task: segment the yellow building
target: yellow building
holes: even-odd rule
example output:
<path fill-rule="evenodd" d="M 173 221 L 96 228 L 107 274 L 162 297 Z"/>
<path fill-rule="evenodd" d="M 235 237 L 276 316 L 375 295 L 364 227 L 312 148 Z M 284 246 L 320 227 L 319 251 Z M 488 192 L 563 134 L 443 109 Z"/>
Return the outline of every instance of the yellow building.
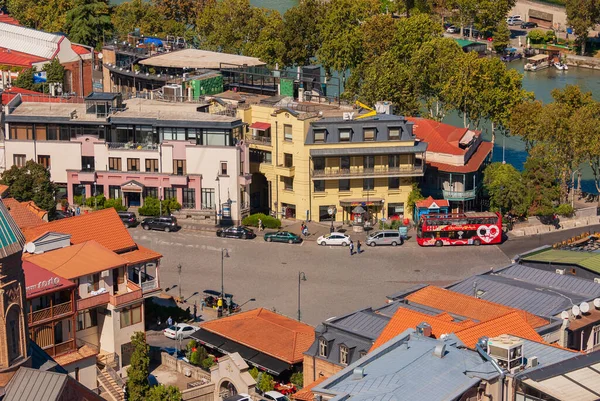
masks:
<path fill-rule="evenodd" d="M 382 113 L 367 117 L 355 111 L 332 113 L 336 117 L 323 117 L 322 113 L 301 111 L 290 108 L 281 108 L 268 104 L 258 104 L 238 109 L 239 116 L 249 125 L 244 139 L 250 146 L 250 170 L 253 175 L 251 187 L 251 207 L 254 212 L 276 212 L 278 217 L 320 221 L 331 221 L 330 211 L 335 210 L 335 221 L 347 222 L 355 218 L 354 209 L 360 205 L 372 219 L 395 216 L 404 217 L 407 200 L 412 186 L 413 178 L 424 174 L 426 143 L 417 142 L 412 132 L 412 124 L 403 117 Z"/>

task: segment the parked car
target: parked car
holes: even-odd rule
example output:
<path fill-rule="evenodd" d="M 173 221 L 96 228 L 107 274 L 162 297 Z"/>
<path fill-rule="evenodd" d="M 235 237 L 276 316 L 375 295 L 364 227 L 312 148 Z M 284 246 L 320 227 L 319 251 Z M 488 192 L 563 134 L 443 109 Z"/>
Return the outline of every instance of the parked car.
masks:
<path fill-rule="evenodd" d="M 54 220 L 58 220 L 66 218 L 71 217 L 71 215 L 69 212 L 60 210 L 57 210 L 55 211 Z"/>
<path fill-rule="evenodd" d="M 147 379 L 149 387 L 151 388 L 159 385 L 159 383 L 157 379 L 154 375 L 150 374 L 149 374 Z"/>
<path fill-rule="evenodd" d="M 522 16 L 520 15 L 510 15 L 512 16 L 508 16 L 506 19 L 507 22 L 512 19 L 521 19 L 522 21 Z"/>
<path fill-rule="evenodd" d="M 404 241 L 398 230 L 385 230 L 381 231 L 377 231 L 369 234 L 366 240 L 366 244 L 373 247 L 379 245 L 390 245 L 392 246 L 403 245 Z"/>
<path fill-rule="evenodd" d="M 253 230 L 242 226 L 233 226 L 222 229 L 217 230 L 216 234 L 218 237 L 229 238 L 254 239 L 256 235 Z"/>
<path fill-rule="evenodd" d="M 240 393 L 235 395 L 224 398 L 223 397 L 223 401 L 252 401 L 252 399 L 250 395 L 245 393 Z"/>
<path fill-rule="evenodd" d="M 344 233 L 332 232 L 334 233 L 327 234 L 322 236 L 317 239 L 317 244 L 322 246 L 329 245 L 336 245 L 349 246 L 351 241 L 350 236 Z"/>
<path fill-rule="evenodd" d="M 177 340 L 181 339 L 185 339 L 189 337 L 194 333 L 200 329 L 198 327 L 183 323 L 178 323 L 163 330 L 164 335 L 168 338 Z"/>
<path fill-rule="evenodd" d="M 538 24 L 533 22 L 525 22 L 521 23 L 520 27 L 523 29 L 537 28 L 538 26 Z"/>
<path fill-rule="evenodd" d="M 158 230 L 162 230 L 166 232 L 175 231 L 177 228 L 177 219 L 172 216 L 161 216 L 159 217 L 150 217 L 146 218 L 142 221 L 141 225 L 144 230 L 151 230 L 149 229 Z"/>
<path fill-rule="evenodd" d="M 263 396 L 267 399 L 271 401 L 290 401 L 288 397 L 287 397 L 283 394 L 277 391 L 267 391 L 269 392 L 265 392 Z"/>
<path fill-rule="evenodd" d="M 508 25 L 511 26 L 519 25 L 524 22 L 524 21 L 519 18 L 511 18 L 513 19 L 509 19 L 507 22 Z"/>
<path fill-rule="evenodd" d="M 446 30 L 447 33 L 456 34 L 456 33 L 460 33 L 460 28 L 455 26 L 451 25 Z"/>
<path fill-rule="evenodd" d="M 118 214 L 126 228 L 135 227 L 138 223 L 137 216 L 132 212 L 118 212 Z"/>
<path fill-rule="evenodd" d="M 301 237 L 293 233 L 286 231 L 279 231 L 272 233 L 266 233 L 264 236 L 264 240 L 268 242 L 286 242 L 290 244 L 303 242 Z"/>

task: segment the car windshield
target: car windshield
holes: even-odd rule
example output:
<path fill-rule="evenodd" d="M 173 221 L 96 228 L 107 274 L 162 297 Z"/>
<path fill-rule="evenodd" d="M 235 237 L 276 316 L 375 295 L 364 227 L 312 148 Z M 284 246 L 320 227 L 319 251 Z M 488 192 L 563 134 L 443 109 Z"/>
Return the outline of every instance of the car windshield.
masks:
<path fill-rule="evenodd" d="M 276 401 L 290 401 L 286 396 L 283 396 L 275 398 Z"/>
<path fill-rule="evenodd" d="M 173 325 L 168 328 L 168 329 L 173 331 L 177 331 L 177 327 Z"/>

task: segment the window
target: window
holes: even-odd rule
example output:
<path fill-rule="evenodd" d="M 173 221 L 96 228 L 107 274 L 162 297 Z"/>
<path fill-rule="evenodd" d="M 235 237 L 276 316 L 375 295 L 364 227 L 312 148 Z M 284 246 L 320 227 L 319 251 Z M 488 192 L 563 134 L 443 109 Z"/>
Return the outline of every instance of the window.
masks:
<path fill-rule="evenodd" d="M 229 146 L 231 142 L 231 132 L 222 130 L 205 130 L 203 133 L 203 142 L 202 140 L 203 145 L 214 146 Z"/>
<path fill-rule="evenodd" d="M 195 193 L 195 189 L 193 188 L 183 188 L 183 192 L 182 207 L 185 209 L 195 209 L 196 207 Z"/>
<path fill-rule="evenodd" d="M 374 167 L 374 163 L 375 159 L 374 156 L 364 156 L 363 163 L 364 170 L 365 169 L 373 169 Z"/>
<path fill-rule="evenodd" d="M 400 155 L 388 155 L 388 166 L 391 168 L 398 168 L 400 165 Z"/>
<path fill-rule="evenodd" d="M 350 191 L 350 180 L 348 179 L 343 179 L 339 180 L 339 191 Z"/>
<path fill-rule="evenodd" d="M 97 308 L 87 310 L 83 311 L 79 311 L 77 317 L 77 330 L 84 330 L 93 327 L 97 327 Z"/>
<path fill-rule="evenodd" d="M 58 140 L 59 138 L 59 125 L 49 124 L 47 128 L 47 140 Z"/>
<path fill-rule="evenodd" d="M 94 171 L 95 169 L 95 160 L 93 156 L 82 156 L 82 171 Z"/>
<path fill-rule="evenodd" d="M 158 159 L 146 159 L 145 162 L 145 171 L 148 172 L 158 172 Z"/>
<path fill-rule="evenodd" d="M 33 124 L 21 124 L 19 125 L 12 125 L 10 128 L 10 139 L 25 140 L 33 140 Z"/>
<path fill-rule="evenodd" d="M 365 178 L 367 179 L 363 179 L 363 190 L 374 190 L 374 178 Z"/>
<path fill-rule="evenodd" d="M 592 331 L 593 341 L 593 346 L 596 346 L 600 344 L 600 325 L 598 326 L 594 326 Z"/>
<path fill-rule="evenodd" d="M 284 153 L 284 165 L 286 168 L 290 168 L 293 167 L 293 155 L 288 153 Z"/>
<path fill-rule="evenodd" d="M 388 180 L 388 189 L 399 189 L 400 183 L 400 178 L 398 177 L 389 177 Z"/>
<path fill-rule="evenodd" d="M 13 157 L 13 164 L 18 167 L 22 167 L 25 166 L 26 162 L 26 155 L 19 154 L 15 154 Z"/>
<path fill-rule="evenodd" d="M 215 207 L 215 192 L 214 188 L 202 188 L 201 191 L 201 196 L 202 206 L 201 204 L 202 209 L 214 209 Z"/>
<path fill-rule="evenodd" d="M 140 169 L 140 159 L 138 158 L 128 158 L 127 161 L 127 171 L 139 171 Z"/>
<path fill-rule="evenodd" d="M 325 168 L 325 158 L 321 157 L 317 157 L 313 158 L 313 166 L 314 170 L 324 170 Z"/>
<path fill-rule="evenodd" d="M 343 156 L 341 157 L 340 158 L 340 167 L 343 171 L 344 169 L 349 170 L 350 168 L 350 157 L 348 156 Z"/>
<path fill-rule="evenodd" d="M 284 140 L 287 141 L 292 141 L 293 139 L 292 129 L 292 125 L 286 125 L 288 124 L 284 125 Z"/>
<path fill-rule="evenodd" d="M 120 171 L 122 170 L 121 159 L 122 158 L 110 157 L 109 158 L 109 171 Z"/>
<path fill-rule="evenodd" d="M 135 140 L 137 143 L 150 145 L 158 143 L 158 136 L 155 132 L 153 127 L 150 125 L 137 125 L 135 131 Z"/>
<path fill-rule="evenodd" d="M 367 141 L 374 141 L 375 137 L 375 133 L 376 129 L 374 128 L 364 128 L 364 140 Z"/>
<path fill-rule="evenodd" d="M 325 181 L 323 180 L 315 180 L 314 183 L 314 192 L 324 192 L 325 190 Z"/>
<path fill-rule="evenodd" d="M 220 165 L 220 175 L 225 176 L 227 176 L 228 175 L 227 162 L 221 162 Z"/>
<path fill-rule="evenodd" d="M 329 208 L 332 206 L 327 206 L 319 206 L 319 221 L 324 222 L 324 221 L 328 222 L 332 220 L 332 217 L 335 219 L 335 215 L 333 216 L 331 216 L 329 213 Z"/>
<path fill-rule="evenodd" d="M 339 131 L 340 137 L 340 141 L 350 141 L 351 139 L 351 129 L 340 129 Z"/>
<path fill-rule="evenodd" d="M 59 126 L 60 131 L 59 135 L 59 139 L 62 141 L 70 141 L 70 135 L 69 126 L 66 126 L 63 125 Z"/>
<path fill-rule="evenodd" d="M 176 188 L 164 188 L 164 198 L 165 200 L 170 199 L 177 199 Z"/>
<path fill-rule="evenodd" d="M 173 162 L 173 173 L 176 175 L 185 175 L 186 173 L 186 160 L 180 160 L 174 159 Z"/>
<path fill-rule="evenodd" d="M 45 141 L 47 138 L 47 129 L 46 125 L 42 124 L 36 124 L 35 127 L 35 138 L 36 140 Z"/>
<path fill-rule="evenodd" d="M 289 191 L 293 191 L 293 177 L 283 177 L 284 189 Z"/>
<path fill-rule="evenodd" d="M 319 339 L 319 356 L 323 357 L 327 357 L 328 349 L 328 345 L 326 340 L 324 339 Z"/>
<path fill-rule="evenodd" d="M 399 140 L 400 138 L 400 127 L 390 127 L 388 133 L 388 139 L 391 140 Z"/>
<path fill-rule="evenodd" d="M 398 216 L 403 219 L 404 215 L 404 203 L 389 203 L 387 204 L 388 208 L 388 217 L 397 216 Z"/>
<path fill-rule="evenodd" d="M 50 156 L 48 155 L 38 155 L 37 162 L 43 166 L 44 168 L 49 169 L 50 167 Z"/>
<path fill-rule="evenodd" d="M 127 308 L 120 312 L 120 327 L 123 328 L 136 324 L 140 323 L 142 319 L 141 318 L 142 314 L 141 313 L 141 305 L 138 306 Z"/>
<path fill-rule="evenodd" d="M 144 187 L 143 192 L 143 197 L 144 199 L 148 197 L 150 197 L 158 199 L 158 188 L 156 187 Z"/>
<path fill-rule="evenodd" d="M 314 142 L 317 143 L 324 143 L 325 141 L 326 134 L 326 130 L 322 129 L 318 129 L 320 130 L 314 130 Z"/>
<path fill-rule="evenodd" d="M 344 346 L 345 345 L 340 345 L 339 349 L 340 355 L 340 364 L 346 365 L 348 364 L 349 356 L 349 351 L 348 347 Z"/>
<path fill-rule="evenodd" d="M 121 188 L 120 186 L 110 185 L 109 188 L 109 199 L 116 199 L 121 198 Z"/>
<path fill-rule="evenodd" d="M 361 358 L 367 355 L 367 352 L 365 351 L 360 351 L 359 353 L 359 357 Z"/>

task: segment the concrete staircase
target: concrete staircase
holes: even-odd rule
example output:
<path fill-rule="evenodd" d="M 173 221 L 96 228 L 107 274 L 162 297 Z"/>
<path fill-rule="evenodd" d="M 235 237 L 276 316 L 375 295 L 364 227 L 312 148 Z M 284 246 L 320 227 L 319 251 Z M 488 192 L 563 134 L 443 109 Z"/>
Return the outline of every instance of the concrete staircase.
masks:
<path fill-rule="evenodd" d="M 112 400 L 117 401 L 124 401 L 124 397 L 122 387 L 122 383 L 118 383 L 111 375 L 108 370 L 109 368 L 105 367 L 105 368 L 101 370 L 97 367 L 97 377 L 98 383 L 100 388 L 109 395 Z"/>
<path fill-rule="evenodd" d="M 204 231 L 215 232 L 218 228 L 216 225 L 216 214 L 215 210 L 191 210 L 186 209 L 171 213 L 177 218 L 178 225 L 183 229 L 198 231 Z"/>

